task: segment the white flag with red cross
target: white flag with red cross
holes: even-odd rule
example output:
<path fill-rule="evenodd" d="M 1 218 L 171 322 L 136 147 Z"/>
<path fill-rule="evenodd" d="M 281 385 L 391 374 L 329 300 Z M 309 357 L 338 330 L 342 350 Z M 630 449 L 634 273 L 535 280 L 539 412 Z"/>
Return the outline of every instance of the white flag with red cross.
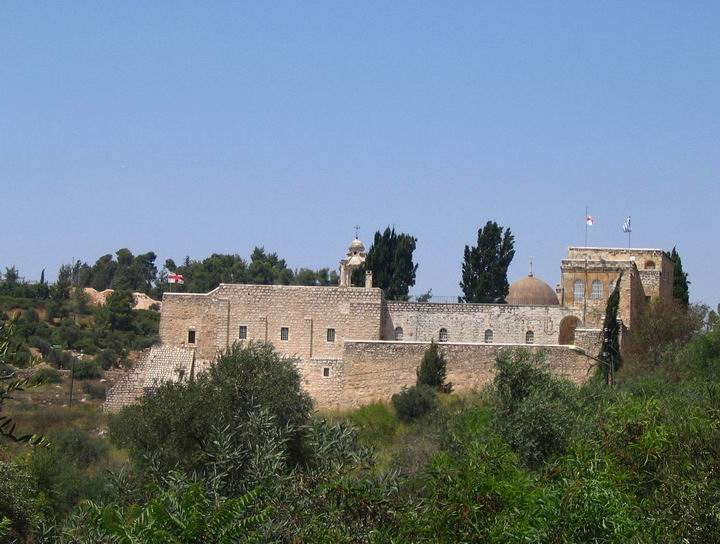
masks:
<path fill-rule="evenodd" d="M 168 283 L 183 284 L 184 284 L 184 279 L 183 275 L 174 273 L 170 273 L 169 275 L 168 273 Z"/>

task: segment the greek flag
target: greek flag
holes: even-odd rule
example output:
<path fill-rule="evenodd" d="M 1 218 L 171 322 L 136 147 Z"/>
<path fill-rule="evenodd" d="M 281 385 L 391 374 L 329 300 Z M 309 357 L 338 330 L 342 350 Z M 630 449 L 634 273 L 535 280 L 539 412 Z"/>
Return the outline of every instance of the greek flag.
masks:
<path fill-rule="evenodd" d="M 631 228 L 631 219 L 628 215 L 628 217 L 623 224 L 622 229 L 624 233 L 630 233 L 632 229 Z"/>

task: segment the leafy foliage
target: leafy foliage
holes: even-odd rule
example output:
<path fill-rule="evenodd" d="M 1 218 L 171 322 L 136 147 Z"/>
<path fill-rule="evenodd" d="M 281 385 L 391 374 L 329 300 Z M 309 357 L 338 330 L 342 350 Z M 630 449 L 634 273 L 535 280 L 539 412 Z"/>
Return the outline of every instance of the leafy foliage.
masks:
<path fill-rule="evenodd" d="M 242 434 L 243 427 L 249 424 L 258 406 L 263 406 L 273 418 L 273 424 L 279 431 L 291 426 L 295 435 L 288 438 L 287 455 L 300 455 L 297 442 L 299 438 L 297 429 L 307 422 L 311 408 L 310 397 L 300 388 L 300 379 L 293 360 L 282 357 L 268 344 L 247 343 L 241 346 L 236 344 L 227 352 L 219 356 L 206 372 L 199 375 L 194 380 L 163 384 L 153 393 L 145 396 L 139 404 L 126 408 L 110 422 L 110 434 L 118 444 L 128 447 L 135 458 L 141 460 L 154 456 L 154 461 L 166 471 L 178 466 L 188 470 L 198 469 L 202 464 L 203 452 L 208 440 L 208 430 L 210 421 L 220 427 L 230 426 Z"/>
<path fill-rule="evenodd" d="M 504 352 L 497 359 L 497 370 L 494 381 L 496 389 L 495 427 L 513 449 L 517 451 L 523 461 L 531 466 L 537 466 L 552 454 L 562 452 L 566 448 L 576 422 L 577 403 L 575 390 L 570 384 L 554 377 L 548 371 L 541 355 L 533 355 L 525 349 L 514 353 Z"/>
<path fill-rule="evenodd" d="M 460 286 L 463 292 L 463 300 L 467 302 L 486 303 L 503 302 L 509 291 L 509 284 L 507 278 L 507 270 L 514 256 L 514 237 L 509 228 L 504 229 L 495 222 L 489 220 L 485 226 L 478 231 L 477 246 L 465 246 L 462 270 L 462 279 Z"/>
<path fill-rule="evenodd" d="M 399 419 L 405 422 L 409 422 L 421 417 L 432 411 L 436 407 L 437 402 L 434 390 L 430 387 L 426 385 L 420 385 L 408 388 L 403 388 L 400 393 L 392 395 L 392 403 Z"/>
<path fill-rule="evenodd" d="M 614 374 L 620 367 L 622 360 L 620 346 L 620 325 L 617 318 L 618 314 L 620 295 L 620 285 L 622 278 L 622 272 L 615 283 L 614 288 L 608 299 L 606 306 L 606 310 L 603 325 L 603 345 L 597 357 L 601 360 L 605 362 L 601 370 L 604 374 L 606 383 L 613 385 L 612 382 Z"/>
<path fill-rule="evenodd" d="M 432 340 L 430 345 L 424 354 L 423 358 L 420 365 L 417 370 L 417 386 L 426 385 L 436 389 L 441 392 L 450 393 L 452 389 L 452 383 L 446 383 L 446 370 L 447 364 L 443 355 L 439 353 L 439 346 Z"/>
<path fill-rule="evenodd" d="M 687 278 L 687 274 L 683 269 L 681 256 L 680 256 L 675 247 L 674 246 L 671 252 L 665 252 L 665 253 L 673 263 L 673 297 L 679 304 L 685 308 L 689 307 L 689 284 L 691 283 Z"/>
<path fill-rule="evenodd" d="M 365 263 L 355 274 L 354 283 L 363 284 L 365 271 L 369 270 L 373 272 L 373 286 L 383 289 L 386 298 L 390 300 L 407 300 L 409 296 L 409 289 L 414 285 L 418 265 L 413 262 L 413 253 L 416 248 L 417 239 L 410 235 L 404 233 L 396 234 L 394 227 L 387 227 L 383 232 L 377 231 L 374 236 L 373 243 L 368 251 Z"/>

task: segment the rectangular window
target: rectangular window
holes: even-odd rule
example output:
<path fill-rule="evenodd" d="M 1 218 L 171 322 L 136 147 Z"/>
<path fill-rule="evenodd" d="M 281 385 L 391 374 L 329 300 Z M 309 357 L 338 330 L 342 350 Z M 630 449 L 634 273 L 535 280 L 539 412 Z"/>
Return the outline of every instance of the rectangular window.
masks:
<path fill-rule="evenodd" d="M 330 368 L 328 367 L 324 367 L 323 370 L 323 377 L 329 377 L 330 375 Z"/>
<path fill-rule="evenodd" d="M 247 334 L 248 330 L 247 326 L 243 325 L 239 326 L 239 339 L 247 339 Z"/>
<path fill-rule="evenodd" d="M 335 329 L 333 328 L 328 328 L 327 331 L 327 342 L 331 342 L 334 343 L 335 341 Z"/>
<path fill-rule="evenodd" d="M 289 328 L 287 327 L 282 327 L 280 333 L 280 337 L 281 341 L 288 341 L 289 339 Z"/>
<path fill-rule="evenodd" d="M 196 340 L 196 331 L 194 330 L 188 330 L 187 340 L 188 344 L 195 344 Z"/>

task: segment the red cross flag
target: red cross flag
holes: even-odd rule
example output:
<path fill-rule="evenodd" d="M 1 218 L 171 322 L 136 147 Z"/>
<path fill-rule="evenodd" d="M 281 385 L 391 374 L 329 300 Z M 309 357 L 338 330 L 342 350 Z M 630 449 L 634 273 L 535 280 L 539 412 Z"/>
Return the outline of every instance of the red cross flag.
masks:
<path fill-rule="evenodd" d="M 588 215 L 586 217 L 586 225 L 589 226 L 593 226 L 594 222 L 594 220 L 592 216 Z"/>
<path fill-rule="evenodd" d="M 183 275 L 174 273 L 170 273 L 169 275 L 168 273 L 168 283 L 184 284 L 184 279 Z"/>

